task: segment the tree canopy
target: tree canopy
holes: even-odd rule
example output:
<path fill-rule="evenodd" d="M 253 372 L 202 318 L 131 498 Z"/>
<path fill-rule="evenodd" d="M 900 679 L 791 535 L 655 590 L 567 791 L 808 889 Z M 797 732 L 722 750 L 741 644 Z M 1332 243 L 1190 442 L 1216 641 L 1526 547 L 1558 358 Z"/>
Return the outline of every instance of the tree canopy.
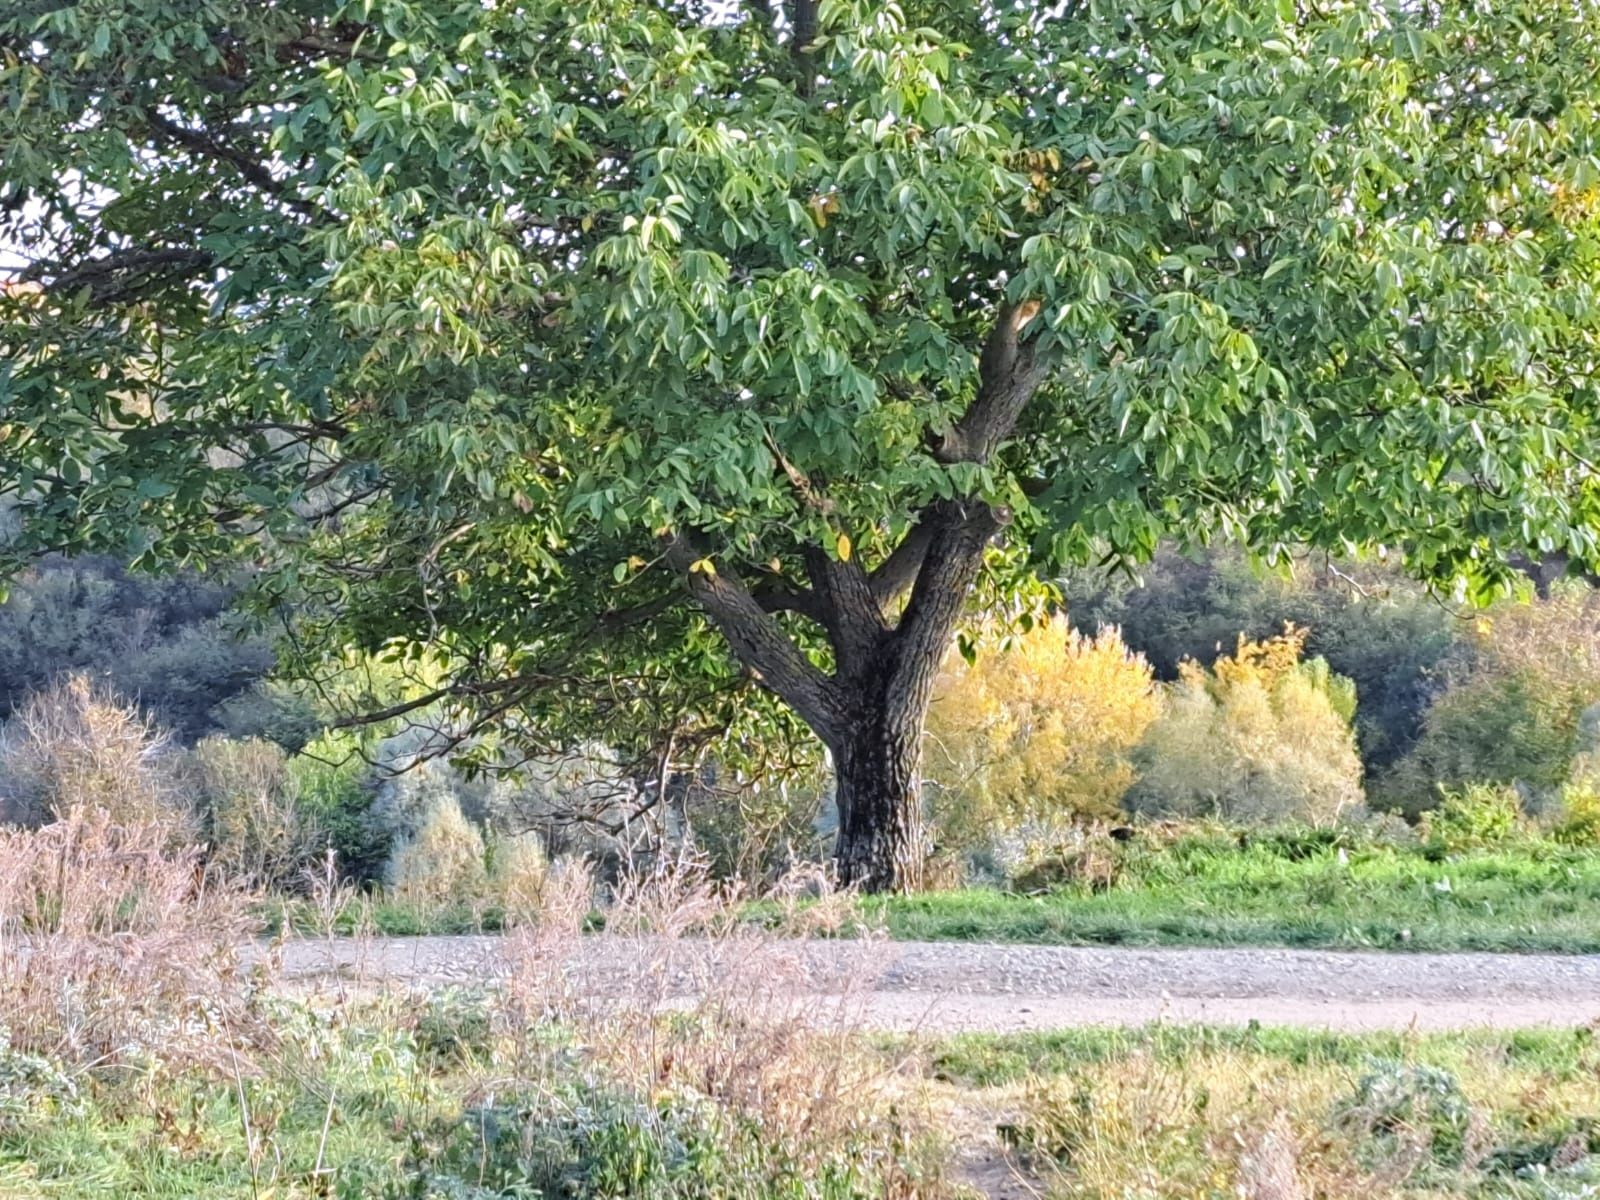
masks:
<path fill-rule="evenodd" d="M 713 725 L 760 712 L 727 693 L 758 680 L 844 757 L 868 710 L 920 726 L 929 681 L 973 586 L 1010 598 L 1073 562 L 1148 557 L 1163 540 L 1385 550 L 1421 576 L 1484 596 L 1505 582 L 1514 551 L 1596 563 L 1600 505 L 1593 465 L 1600 368 L 1600 12 L 1591 0 L 1066 0 L 1062 4 L 547 0 L 128 0 L 115 4 L 23 0 L 0 15 L 0 229 L 31 260 L 7 294 L 0 343 L 0 482 L 21 510 L 12 559 L 46 549 L 122 550 L 152 563 L 255 559 L 264 596 L 309 602 L 325 645 L 427 649 L 453 702 L 537 732 L 567 713 L 693 711 Z"/>

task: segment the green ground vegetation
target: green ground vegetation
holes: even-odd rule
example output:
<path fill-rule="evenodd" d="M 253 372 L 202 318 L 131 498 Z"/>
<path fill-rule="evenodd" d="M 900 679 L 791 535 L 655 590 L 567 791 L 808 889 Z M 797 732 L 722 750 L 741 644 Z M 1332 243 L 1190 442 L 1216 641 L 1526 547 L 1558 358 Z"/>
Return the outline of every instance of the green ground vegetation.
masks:
<path fill-rule="evenodd" d="M 0 1048 L 0 1197 L 306 1197 L 477 1200 L 566 1196 L 690 1200 L 942 1200 L 973 1196 L 955 1163 L 958 1139 L 976 1138 L 1053 1200 L 1119 1195 L 1181 1198 L 1250 1195 L 1267 1180 L 1296 1181 L 1306 1194 L 1578 1200 L 1600 1183 L 1600 1045 L 1590 1029 L 1458 1034 L 1340 1034 L 1287 1029 L 1166 1026 L 925 1040 L 830 1036 L 807 1050 L 810 1068 L 842 1077 L 846 1059 L 873 1078 L 876 1101 L 828 1120 L 789 1121 L 800 1098 L 769 1095 L 762 1101 L 672 1074 L 652 1085 L 608 1068 L 580 1031 L 555 1022 L 512 1030 L 494 998 L 450 991 L 423 1003 L 269 1004 L 260 1011 L 268 1039 L 237 1058 L 176 1068 L 157 1057 L 87 1070 L 51 1056 Z M 663 1038 L 687 1052 L 727 1033 L 677 1028 Z M 954 1132 L 941 1141 L 928 1134 L 936 1122 Z"/>

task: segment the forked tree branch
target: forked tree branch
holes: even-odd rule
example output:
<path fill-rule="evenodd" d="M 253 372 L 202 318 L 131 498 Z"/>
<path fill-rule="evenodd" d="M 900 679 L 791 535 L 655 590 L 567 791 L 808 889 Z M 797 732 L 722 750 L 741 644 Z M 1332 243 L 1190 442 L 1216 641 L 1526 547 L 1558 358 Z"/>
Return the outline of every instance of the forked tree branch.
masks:
<path fill-rule="evenodd" d="M 718 569 L 682 535 L 670 537 L 665 546 L 666 561 L 683 576 L 690 593 L 729 644 L 740 663 L 753 672 L 759 682 L 795 710 L 824 739 L 840 727 L 845 707 L 835 682 L 813 664 L 769 612 L 731 572 Z"/>

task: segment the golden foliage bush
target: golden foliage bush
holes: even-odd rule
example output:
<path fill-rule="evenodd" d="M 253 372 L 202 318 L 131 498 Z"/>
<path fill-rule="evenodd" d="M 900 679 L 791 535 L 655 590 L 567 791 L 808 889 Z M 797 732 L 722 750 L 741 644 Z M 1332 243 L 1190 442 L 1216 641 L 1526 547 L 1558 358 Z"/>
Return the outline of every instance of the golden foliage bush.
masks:
<path fill-rule="evenodd" d="M 967 841 L 1028 819 L 1049 817 L 1102 818 L 1114 815 L 1134 776 L 1130 754 L 1159 712 L 1159 699 L 1148 662 L 1125 646 L 1117 630 L 1107 627 L 1091 638 L 1074 631 L 1064 618 L 1039 623 L 1008 646 L 979 656 L 971 666 L 954 656 L 938 678 L 925 745 L 927 777 L 936 785 L 937 821 L 945 841 Z"/>
<path fill-rule="evenodd" d="M 481 832 L 463 814 L 460 803 L 446 794 L 433 800 L 416 831 L 396 844 L 386 868 L 386 883 L 392 895 L 404 901 L 436 904 L 469 903 L 482 899 L 487 891 L 486 848 Z"/>
<path fill-rule="evenodd" d="M 1301 661 L 1305 633 L 1291 626 L 1280 636 L 1256 642 L 1241 638 L 1233 656 L 1220 656 L 1209 671 L 1191 660 L 1182 664 L 1162 715 L 1151 725 L 1135 756 L 1141 774 L 1127 798 L 1133 811 L 1161 817 L 1215 817 L 1243 823 L 1301 822 L 1324 825 L 1363 805 L 1362 768 L 1350 722 L 1355 700 L 1348 683 L 1329 673 L 1324 663 Z"/>

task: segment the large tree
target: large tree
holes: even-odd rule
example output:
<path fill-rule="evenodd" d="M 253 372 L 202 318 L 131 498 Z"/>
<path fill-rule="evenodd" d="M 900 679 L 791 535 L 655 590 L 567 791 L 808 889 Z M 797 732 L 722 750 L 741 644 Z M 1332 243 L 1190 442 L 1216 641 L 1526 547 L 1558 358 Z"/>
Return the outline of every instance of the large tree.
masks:
<path fill-rule="evenodd" d="M 977 586 L 1001 599 L 1073 561 L 1148 556 L 1162 540 L 1384 549 L 1426 578 L 1488 592 L 1518 551 L 1595 562 L 1600 16 L 1592 0 L 1074 0 L 1061 3 L 624 0 L 19 0 L 0 9 L 0 201 L 9 247 L 28 259 L 8 293 L 0 382 L 2 481 L 23 516 L 12 559 L 43 549 L 124 549 L 151 561 L 205 561 L 248 546 L 268 595 L 314 598 L 327 642 L 426 653 L 443 679 L 437 697 L 536 734 L 587 681 L 609 674 L 618 703 L 741 676 L 765 689 L 827 744 L 837 778 L 840 874 L 873 889 L 915 886 L 920 870 L 919 738 L 935 670 Z"/>

